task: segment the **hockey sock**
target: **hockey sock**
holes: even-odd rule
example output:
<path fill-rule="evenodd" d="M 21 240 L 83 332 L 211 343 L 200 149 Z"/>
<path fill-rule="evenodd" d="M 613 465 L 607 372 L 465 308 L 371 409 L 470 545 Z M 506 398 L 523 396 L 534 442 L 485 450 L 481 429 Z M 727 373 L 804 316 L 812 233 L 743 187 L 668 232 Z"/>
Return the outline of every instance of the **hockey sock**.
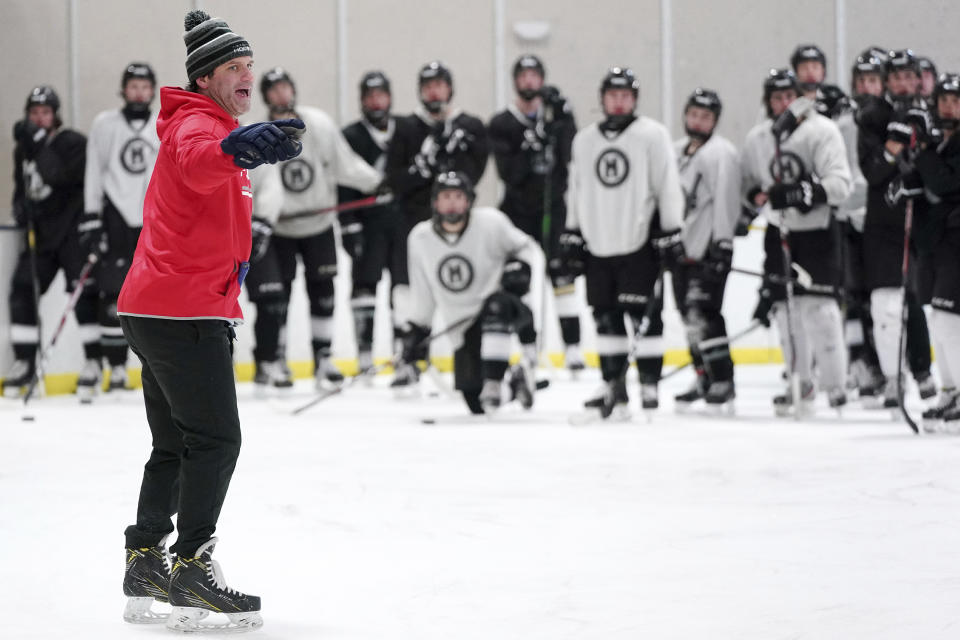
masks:
<path fill-rule="evenodd" d="M 900 361 L 899 344 L 902 304 L 902 291 L 898 288 L 887 287 L 876 289 L 871 292 L 871 309 L 874 325 L 874 338 L 880 366 L 885 377 L 892 379 L 897 375 Z"/>
<path fill-rule="evenodd" d="M 935 342 L 936 356 L 940 378 L 942 388 L 956 388 L 958 375 L 960 377 L 960 315 L 934 308 L 932 316 L 933 336 Z"/>
<path fill-rule="evenodd" d="M 80 296 L 74 309 L 75 314 L 79 327 L 79 336 L 82 343 L 86 359 L 94 359 L 99 362 L 102 356 L 102 351 L 100 341 L 100 328 L 98 322 L 98 297 L 89 293 L 85 293 Z"/>
<path fill-rule="evenodd" d="M 253 350 L 254 359 L 259 362 L 275 360 L 282 351 L 281 346 L 281 335 L 286 324 L 287 304 L 283 299 L 262 300 L 256 304 L 257 310 L 254 326 L 254 332 L 255 346 Z"/>
<path fill-rule="evenodd" d="M 843 337 L 842 319 L 838 303 L 833 298 L 809 296 L 798 296 L 797 307 L 805 334 L 810 344 L 817 364 L 820 386 L 826 389 L 842 388 L 845 383 L 847 367 L 847 352 Z"/>
<path fill-rule="evenodd" d="M 908 313 L 906 341 L 906 348 L 910 370 L 915 376 L 929 373 L 931 365 L 930 336 L 925 313 L 921 304 L 917 301 L 916 296 L 911 292 L 907 292 Z"/>

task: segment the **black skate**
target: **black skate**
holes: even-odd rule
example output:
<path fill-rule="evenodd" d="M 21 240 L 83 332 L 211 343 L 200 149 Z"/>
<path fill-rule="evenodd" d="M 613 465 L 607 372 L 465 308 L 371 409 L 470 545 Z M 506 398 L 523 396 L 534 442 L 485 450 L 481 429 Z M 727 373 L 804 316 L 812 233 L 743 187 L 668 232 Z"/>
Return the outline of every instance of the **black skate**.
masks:
<path fill-rule="evenodd" d="M 500 380 L 486 379 L 479 396 L 479 401 L 485 415 L 491 415 L 501 408 L 502 400 L 502 383 Z"/>
<path fill-rule="evenodd" d="M 102 378 L 102 367 L 98 359 L 87 359 L 78 377 L 76 394 L 82 404 L 91 404 L 100 386 Z"/>
<path fill-rule="evenodd" d="M 784 417 L 792 415 L 797 415 L 801 417 L 812 413 L 815 394 L 815 390 L 813 384 L 807 381 L 802 381 L 800 387 L 800 406 L 798 410 L 794 408 L 792 395 L 789 391 L 783 394 L 778 395 L 773 398 L 773 402 L 775 414 L 779 417 Z"/>
<path fill-rule="evenodd" d="M 534 403 L 534 396 L 536 388 L 536 383 L 533 374 L 533 368 L 526 362 L 523 361 L 511 367 L 510 372 L 511 375 L 509 385 L 512 398 L 518 400 L 523 408 L 527 410 L 531 409 Z"/>
<path fill-rule="evenodd" d="M 129 623 L 140 624 L 150 624 L 166 622 L 169 614 L 152 609 L 154 602 L 167 603 L 170 583 L 170 574 L 169 559 L 162 541 L 158 546 L 136 549 L 126 549 L 126 564 L 123 583 L 123 593 L 128 598 L 123 615 L 124 620 Z"/>
<path fill-rule="evenodd" d="M 617 379 L 605 382 L 597 395 L 585 402 L 584 406 L 587 410 L 585 422 L 589 422 L 591 417 L 595 418 L 599 414 L 600 419 L 614 421 L 626 421 L 630 419 L 630 415 L 625 381 L 622 377 Z"/>
<path fill-rule="evenodd" d="M 922 415 L 923 428 L 926 433 L 935 433 L 941 429 L 945 420 L 946 414 L 953 414 L 958 409 L 958 392 L 954 389 L 943 389 L 941 395 L 941 399 L 937 406 L 924 411 Z"/>
<path fill-rule="evenodd" d="M 641 408 L 645 411 L 651 411 L 659 408 L 658 387 L 657 383 L 641 382 L 640 386 L 641 396 Z"/>
<path fill-rule="evenodd" d="M 390 386 L 396 398 L 408 398 L 416 395 L 420 372 L 418 367 L 414 364 L 403 362 L 396 367 L 393 381 L 392 379 Z"/>
<path fill-rule="evenodd" d="M 219 565 L 211 556 L 218 538 L 214 537 L 199 548 L 194 558 L 178 557 L 173 567 L 169 591 L 169 601 L 173 608 L 167 622 L 167 629 L 181 632 L 214 631 L 246 631 L 261 627 L 263 623 L 260 613 L 261 604 L 259 596 L 246 595 L 227 586 Z M 228 619 L 227 623 L 201 625 L 200 622 L 211 612 L 224 613 Z"/>
<path fill-rule="evenodd" d="M 128 376 L 126 368 L 124 365 L 111 366 L 109 378 L 108 392 L 128 390 Z"/>
<path fill-rule="evenodd" d="M 705 398 L 707 390 L 707 380 L 705 375 L 698 373 L 693 385 L 690 389 L 674 396 L 675 410 L 679 413 L 683 413 L 690 409 L 691 405 L 700 400 Z"/>
<path fill-rule="evenodd" d="M 13 366 L 7 376 L 3 381 L 2 385 L 4 397 L 11 398 L 18 398 L 31 383 L 36 373 L 35 364 L 33 360 L 16 360 Z"/>
<path fill-rule="evenodd" d="M 334 364 L 328 354 L 323 354 L 318 351 L 315 361 L 315 385 L 318 392 L 333 387 L 338 387 L 342 385 L 344 381 L 344 376 Z"/>
<path fill-rule="evenodd" d="M 704 398 L 708 408 L 712 412 L 720 413 L 725 409 L 730 413 L 733 414 L 733 402 L 736 397 L 735 388 L 734 384 L 732 380 L 716 381 L 710 384 Z"/>
<path fill-rule="evenodd" d="M 828 391 L 828 403 L 830 407 L 838 410 L 838 413 L 847 403 L 848 399 L 846 389 L 838 387 Z"/>
<path fill-rule="evenodd" d="M 576 379 L 585 368 L 585 364 L 578 344 L 571 344 L 566 346 L 565 355 L 565 362 L 566 368 L 570 371 L 572 379 Z"/>
<path fill-rule="evenodd" d="M 258 361 L 255 363 L 254 390 L 255 395 L 261 396 L 266 395 L 270 389 L 274 389 L 278 391 L 290 391 L 293 387 L 292 373 L 284 361 L 278 359 L 271 361 Z"/>
<path fill-rule="evenodd" d="M 927 400 L 936 396 L 937 394 L 937 389 L 935 381 L 929 371 L 925 371 L 914 375 L 920 397 L 923 400 Z"/>

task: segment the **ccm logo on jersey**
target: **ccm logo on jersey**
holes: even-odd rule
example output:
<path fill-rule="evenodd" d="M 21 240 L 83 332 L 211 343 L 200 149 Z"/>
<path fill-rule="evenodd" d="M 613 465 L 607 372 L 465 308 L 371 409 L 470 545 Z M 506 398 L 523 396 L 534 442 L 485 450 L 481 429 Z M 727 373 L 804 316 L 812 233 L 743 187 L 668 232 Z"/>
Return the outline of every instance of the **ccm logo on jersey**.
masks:
<path fill-rule="evenodd" d="M 630 164 L 626 155 L 620 150 L 616 148 L 609 148 L 601 153 L 597 160 L 595 167 L 596 174 L 600 182 L 607 187 L 616 187 L 625 181 L 629 174 L 630 168 Z"/>
<path fill-rule="evenodd" d="M 474 271 L 471 263 L 465 256 L 458 254 L 454 254 L 445 258 L 440 264 L 438 270 L 438 278 L 441 284 L 450 291 L 455 292 L 460 292 L 468 288 L 472 283 L 474 275 Z"/>
<path fill-rule="evenodd" d="M 783 151 L 781 154 L 781 161 L 783 168 L 783 176 L 779 176 L 778 164 L 775 156 L 771 161 L 769 167 L 770 174 L 776 181 L 780 181 L 786 184 L 794 184 L 800 181 L 805 174 L 804 164 L 798 155 L 790 151 Z"/>
<path fill-rule="evenodd" d="M 282 182 L 286 190 L 296 193 L 304 192 L 312 186 L 314 179 L 314 171 L 311 165 L 303 160 L 299 159 L 292 159 L 283 164 L 281 168 L 281 174 Z"/>
<path fill-rule="evenodd" d="M 128 173 L 135 174 L 140 174 L 146 171 L 148 163 L 147 161 L 148 153 L 152 155 L 153 149 L 149 143 L 142 139 L 136 137 L 129 139 L 122 149 L 120 155 L 121 164 Z"/>

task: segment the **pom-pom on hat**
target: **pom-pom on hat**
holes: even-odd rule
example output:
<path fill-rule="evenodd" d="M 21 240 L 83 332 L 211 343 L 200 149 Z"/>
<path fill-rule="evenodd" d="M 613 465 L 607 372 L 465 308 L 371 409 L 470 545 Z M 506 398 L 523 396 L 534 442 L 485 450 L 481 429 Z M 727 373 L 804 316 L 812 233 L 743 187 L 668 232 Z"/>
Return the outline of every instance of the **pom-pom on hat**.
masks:
<path fill-rule="evenodd" d="M 220 18 L 211 18 L 205 11 L 193 10 L 186 15 L 184 21 L 185 32 L 183 36 L 187 50 L 186 69 L 190 82 L 209 74 L 218 66 L 231 59 L 244 56 L 252 56 L 252 49 L 247 40 L 232 31 L 226 22 Z"/>

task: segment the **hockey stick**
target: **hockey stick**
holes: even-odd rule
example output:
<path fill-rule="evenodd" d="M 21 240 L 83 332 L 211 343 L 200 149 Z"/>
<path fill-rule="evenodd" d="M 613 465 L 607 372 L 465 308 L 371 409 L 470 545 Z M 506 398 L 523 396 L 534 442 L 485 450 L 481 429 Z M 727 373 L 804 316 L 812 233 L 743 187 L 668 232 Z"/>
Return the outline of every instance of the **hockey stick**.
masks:
<path fill-rule="evenodd" d="M 733 273 L 761 278 L 764 281 L 780 285 L 785 284 L 786 280 L 782 275 L 776 274 L 771 274 L 735 267 L 730 267 L 728 272 Z M 813 279 L 809 272 L 798 264 L 793 264 L 792 269 L 797 275 L 792 279 L 795 284 L 807 289 L 811 288 L 813 284 Z M 684 263 L 692 265 L 699 263 L 695 261 L 691 261 Z"/>
<path fill-rule="evenodd" d="M 786 226 L 785 214 L 781 214 L 780 224 L 777 228 L 780 241 L 783 262 L 785 295 L 785 308 L 787 324 L 788 342 L 790 346 L 791 356 L 788 366 L 789 383 L 795 419 L 800 420 L 800 382 L 797 372 L 798 355 L 795 333 L 796 328 L 795 317 L 794 294 L 792 272 L 792 254 L 789 239 L 789 230 Z M 775 182 L 779 184 L 783 181 L 784 171 L 780 134 L 775 131 L 774 135 L 776 171 Z"/>
<path fill-rule="evenodd" d="M 287 215 L 282 215 L 281 220 L 286 221 L 330 213 L 335 213 L 363 209 L 381 205 L 387 204 L 393 201 L 394 197 L 392 193 L 375 195 L 356 200 L 345 202 L 340 204 L 309 211 L 304 211 Z"/>
<path fill-rule="evenodd" d="M 912 419 L 905 407 L 904 369 L 906 353 L 905 339 L 909 313 L 909 305 L 907 300 L 909 279 L 909 264 L 910 242 L 912 230 L 914 203 L 912 197 L 908 197 L 905 204 L 904 233 L 904 240 L 901 279 L 901 321 L 898 344 L 897 373 L 897 395 L 899 407 L 904 419 L 915 434 L 919 435 L 920 433 L 917 423 Z M 916 141 L 916 134 L 915 130 L 911 133 L 910 150 L 914 148 Z"/>
<path fill-rule="evenodd" d="M 387 362 L 372 366 L 365 369 L 340 386 L 319 392 L 313 399 L 291 411 L 292 415 L 298 415 L 326 399 L 340 393 L 362 379 L 368 379 L 376 375 L 389 366 L 396 366 L 400 364 L 400 358 L 396 356 Z M 417 349 L 425 347 L 438 338 L 452 332 L 476 319 L 476 315 L 470 315 L 455 322 L 438 332 L 430 335 L 421 340 L 417 345 Z"/>
<path fill-rule="evenodd" d="M 38 356 L 38 363 L 35 374 L 24 396 L 24 406 L 27 405 L 43 376 L 43 370 L 49 357 L 53 350 L 66 324 L 68 317 L 75 307 L 83 291 L 84 286 L 99 258 L 95 252 L 91 252 L 79 275 L 67 304 L 60 318 L 56 328 L 47 346 L 42 349 Z"/>
<path fill-rule="evenodd" d="M 718 346 L 724 344 L 729 345 L 747 335 L 763 325 L 759 320 L 753 320 L 748 326 L 736 334 L 722 338 L 713 338 L 700 341 L 698 347 L 702 349 L 703 344 L 710 343 Z M 691 360 L 677 367 L 666 374 L 661 376 L 660 381 L 668 379 L 692 366 L 693 362 Z"/>

